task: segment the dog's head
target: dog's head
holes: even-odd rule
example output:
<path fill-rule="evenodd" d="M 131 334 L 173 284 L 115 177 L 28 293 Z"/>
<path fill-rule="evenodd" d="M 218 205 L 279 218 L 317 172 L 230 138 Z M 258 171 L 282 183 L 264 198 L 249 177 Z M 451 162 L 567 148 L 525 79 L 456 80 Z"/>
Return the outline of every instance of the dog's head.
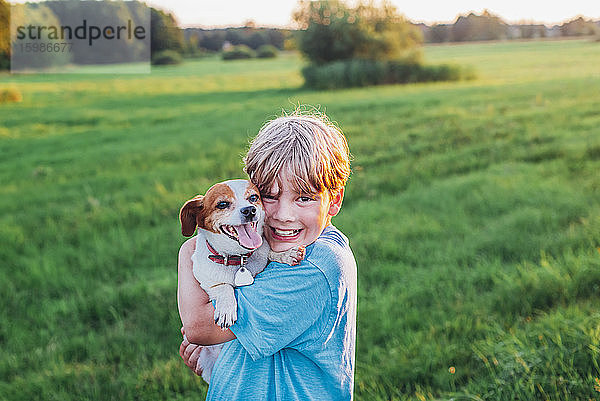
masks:
<path fill-rule="evenodd" d="M 257 249 L 262 243 L 262 233 L 265 215 L 258 189 L 250 182 L 246 180 L 231 180 L 216 184 L 209 189 L 204 196 L 199 195 L 187 201 L 181 209 L 180 214 L 183 235 L 188 237 L 193 235 L 197 227 L 206 231 L 209 236 L 214 238 L 223 245 L 230 247 L 235 242 L 247 250 Z"/>

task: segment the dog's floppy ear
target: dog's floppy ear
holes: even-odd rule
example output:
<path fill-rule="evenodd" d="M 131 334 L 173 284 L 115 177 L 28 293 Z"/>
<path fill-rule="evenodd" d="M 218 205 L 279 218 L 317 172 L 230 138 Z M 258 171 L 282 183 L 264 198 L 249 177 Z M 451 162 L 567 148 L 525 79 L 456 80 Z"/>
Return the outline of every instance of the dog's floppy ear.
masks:
<path fill-rule="evenodd" d="M 182 229 L 182 234 L 187 237 L 193 236 L 197 226 L 198 217 L 202 211 L 203 207 L 203 202 L 204 196 L 199 195 L 191 199 L 186 202 L 181 209 L 180 214 L 180 218 Z"/>

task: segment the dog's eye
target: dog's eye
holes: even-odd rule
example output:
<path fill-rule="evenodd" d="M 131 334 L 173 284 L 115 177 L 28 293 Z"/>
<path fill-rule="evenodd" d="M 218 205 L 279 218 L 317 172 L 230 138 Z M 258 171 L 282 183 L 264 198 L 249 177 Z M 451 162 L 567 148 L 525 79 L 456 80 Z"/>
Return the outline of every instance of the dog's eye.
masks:
<path fill-rule="evenodd" d="M 225 209 L 229 207 L 230 206 L 230 202 L 224 201 L 220 201 L 222 202 L 218 202 L 216 206 L 219 209 Z"/>
<path fill-rule="evenodd" d="M 258 201 L 259 197 L 258 195 L 254 194 L 252 195 L 247 199 L 252 203 L 254 203 Z"/>

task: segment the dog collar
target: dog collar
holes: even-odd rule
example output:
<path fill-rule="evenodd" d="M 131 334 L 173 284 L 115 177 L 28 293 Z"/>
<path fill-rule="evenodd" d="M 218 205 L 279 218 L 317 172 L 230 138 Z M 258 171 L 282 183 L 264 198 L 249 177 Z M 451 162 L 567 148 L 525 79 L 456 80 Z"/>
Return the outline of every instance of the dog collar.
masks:
<path fill-rule="evenodd" d="M 253 251 L 249 252 L 245 254 L 237 255 L 232 255 L 228 256 L 220 255 L 206 240 L 207 247 L 211 254 L 207 255 L 209 259 L 216 263 L 226 265 L 224 266 L 229 266 L 233 265 L 236 266 L 240 265 L 244 265 L 249 257 L 253 254 Z"/>

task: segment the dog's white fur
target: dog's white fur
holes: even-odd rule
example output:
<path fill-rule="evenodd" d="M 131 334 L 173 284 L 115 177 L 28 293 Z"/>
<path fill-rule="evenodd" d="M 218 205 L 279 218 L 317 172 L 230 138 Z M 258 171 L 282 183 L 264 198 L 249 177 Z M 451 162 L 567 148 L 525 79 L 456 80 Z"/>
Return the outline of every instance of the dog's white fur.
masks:
<path fill-rule="evenodd" d="M 247 180 L 230 180 L 215 185 L 208 190 L 204 196 L 198 196 L 187 201 L 182 208 L 180 214 L 183 235 L 192 236 L 197 226 L 198 230 L 195 250 L 192 256 L 193 272 L 195 278 L 215 303 L 214 321 L 224 329 L 234 324 L 237 319 L 237 304 L 234 292 L 236 274 L 240 268 L 246 268 L 253 278 L 264 269 L 269 259 L 292 265 L 297 264 L 304 257 L 304 248 L 293 248 L 284 252 L 271 252 L 268 244 L 262 235 L 265 215 L 257 188 Z M 212 369 L 222 345 L 203 347 L 198 362 L 203 371 L 202 376 L 205 381 L 209 382 Z M 206 244 L 208 242 L 219 255 L 228 256 L 242 255 L 252 251 L 244 265 L 229 265 L 219 264 L 209 259 L 211 253 Z M 241 242 L 258 246 L 254 249 L 243 246 L 240 242 L 240 234 L 235 239 L 235 231 L 246 230 L 251 233 L 242 236 L 253 238 Z M 259 241 L 251 229 L 256 229 L 256 234 L 263 240 L 258 247 Z"/>

